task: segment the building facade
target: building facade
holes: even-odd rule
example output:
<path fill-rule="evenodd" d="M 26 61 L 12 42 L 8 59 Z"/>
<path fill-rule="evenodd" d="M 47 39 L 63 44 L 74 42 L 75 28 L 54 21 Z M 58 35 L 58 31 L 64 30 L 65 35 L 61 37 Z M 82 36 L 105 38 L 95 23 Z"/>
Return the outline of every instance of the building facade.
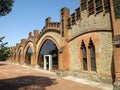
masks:
<path fill-rule="evenodd" d="M 11 56 L 9 59 L 10 62 L 36 67 L 40 68 L 44 70 L 56 71 L 56 72 L 60 71 L 64 73 L 64 72 L 81 78 L 85 78 L 96 81 L 101 82 L 114 84 L 114 89 L 118 89 L 120 84 L 119 85 L 120 79 L 120 66 L 119 68 L 120 63 L 119 59 L 120 47 L 120 29 L 120 1 L 118 0 L 80 0 L 80 7 L 78 7 L 71 15 L 69 9 L 65 7 L 60 10 L 60 22 L 52 22 L 52 21 L 51 17 L 48 17 L 45 21 L 45 25 L 41 31 L 40 33 L 39 30 L 34 30 L 34 34 L 33 35 L 30 31 L 28 39 L 21 39 L 21 43 L 17 43 L 15 47 L 11 49 Z"/>

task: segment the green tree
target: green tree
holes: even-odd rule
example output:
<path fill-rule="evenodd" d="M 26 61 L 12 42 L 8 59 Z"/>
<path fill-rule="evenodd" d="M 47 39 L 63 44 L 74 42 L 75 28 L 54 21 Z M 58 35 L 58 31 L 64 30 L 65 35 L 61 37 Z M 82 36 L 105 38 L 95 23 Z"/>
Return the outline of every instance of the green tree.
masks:
<path fill-rule="evenodd" d="M 7 42 L 3 42 L 3 39 L 6 37 L 0 37 L 0 61 L 4 61 L 9 57 L 10 53 L 10 48 L 6 46 L 5 45 L 9 44 Z"/>
<path fill-rule="evenodd" d="M 0 16 L 4 16 L 8 14 L 10 12 L 11 12 L 14 1 L 15 0 L 0 0 Z"/>

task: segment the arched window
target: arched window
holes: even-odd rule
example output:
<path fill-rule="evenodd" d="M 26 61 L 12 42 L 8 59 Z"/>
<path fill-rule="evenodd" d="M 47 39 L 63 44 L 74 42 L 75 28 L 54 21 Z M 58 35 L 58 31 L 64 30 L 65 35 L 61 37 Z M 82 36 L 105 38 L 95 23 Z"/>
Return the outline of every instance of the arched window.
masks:
<path fill-rule="evenodd" d="M 82 53 L 83 65 L 83 69 L 85 70 L 89 69 L 87 67 L 87 56 L 86 47 L 83 40 L 82 39 L 81 47 Z"/>
<path fill-rule="evenodd" d="M 91 38 L 90 37 L 89 46 L 88 48 L 90 49 L 90 55 L 91 65 L 91 69 L 92 71 L 96 71 L 96 58 L 95 47 L 93 42 Z"/>
<path fill-rule="evenodd" d="M 22 56 L 22 51 L 20 50 L 19 56 Z"/>
<path fill-rule="evenodd" d="M 48 39 L 43 43 L 43 44 L 40 50 L 39 57 L 39 64 L 42 68 L 44 65 L 44 57 L 43 59 L 44 55 L 52 55 L 52 68 L 53 70 L 57 70 L 58 68 L 58 49 L 56 45 L 52 40 Z M 48 62 L 47 61 L 47 63 L 48 63 Z"/>
<path fill-rule="evenodd" d="M 32 49 L 30 47 L 27 49 L 26 56 L 26 62 L 27 64 L 31 64 L 31 59 L 32 53 Z"/>
<path fill-rule="evenodd" d="M 20 64 L 22 53 L 22 51 L 20 50 L 18 59 L 19 61 Z"/>

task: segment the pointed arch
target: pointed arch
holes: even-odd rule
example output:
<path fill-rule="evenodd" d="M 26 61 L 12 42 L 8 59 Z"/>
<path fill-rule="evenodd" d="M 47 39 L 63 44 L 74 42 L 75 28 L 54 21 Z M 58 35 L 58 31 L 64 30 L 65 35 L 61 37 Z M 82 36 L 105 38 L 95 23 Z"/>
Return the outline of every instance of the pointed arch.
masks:
<path fill-rule="evenodd" d="M 83 40 L 82 39 L 81 46 L 82 57 L 83 63 L 83 68 L 84 70 L 88 70 L 87 63 L 87 53 L 85 44 Z"/>
<path fill-rule="evenodd" d="M 36 52 L 39 52 L 41 50 L 42 46 L 46 40 L 52 40 L 50 41 L 54 42 L 58 49 L 58 52 L 60 50 L 60 46 L 54 38 L 50 36 L 47 36 L 44 38 L 43 39 L 40 44 L 41 45 L 36 45 L 38 46 L 37 50 L 39 51 Z M 37 53 L 37 60 L 38 60 L 39 53 Z"/>
<path fill-rule="evenodd" d="M 22 51 L 23 50 L 20 50 L 18 56 L 18 62 L 21 63 Z"/>
<path fill-rule="evenodd" d="M 29 65 L 31 64 L 31 59 L 32 53 L 33 53 L 31 48 L 29 47 L 28 47 L 26 52 L 25 61 L 26 64 Z"/>
<path fill-rule="evenodd" d="M 89 46 L 88 47 L 90 51 L 90 57 L 91 65 L 91 69 L 92 71 L 96 71 L 96 59 L 95 46 L 91 38 L 90 38 L 89 42 Z"/>
<path fill-rule="evenodd" d="M 34 49 L 34 45 L 32 41 L 28 41 L 25 47 L 24 48 L 24 63 L 28 65 L 30 65 L 33 59 L 32 56 L 35 51 Z"/>
<path fill-rule="evenodd" d="M 22 58 L 23 60 L 22 56 L 23 58 L 23 47 L 21 46 L 19 46 L 18 51 L 18 63 L 22 64 L 20 63 L 22 63 Z"/>
<path fill-rule="evenodd" d="M 43 39 L 40 44 L 37 53 L 38 51 L 37 56 L 37 63 L 42 69 L 43 65 L 44 62 L 43 61 L 43 56 L 48 54 L 52 55 L 52 61 L 53 59 L 52 63 L 53 61 L 52 65 L 54 70 L 58 69 L 59 65 L 58 66 L 59 58 L 59 53 L 58 55 L 60 47 L 56 40 L 52 37 L 51 36 L 47 36 L 44 38 Z M 47 46 L 48 44 L 48 48 Z"/>

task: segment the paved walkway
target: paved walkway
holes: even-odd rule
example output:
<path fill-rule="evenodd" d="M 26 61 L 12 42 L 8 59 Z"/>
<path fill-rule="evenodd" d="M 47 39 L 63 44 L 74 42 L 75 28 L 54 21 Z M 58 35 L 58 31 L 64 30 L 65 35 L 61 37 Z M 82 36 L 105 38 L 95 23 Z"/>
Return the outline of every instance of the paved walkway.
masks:
<path fill-rule="evenodd" d="M 88 85 L 83 84 L 79 81 L 80 80 L 75 78 L 68 76 L 70 77 L 63 77 L 65 78 L 57 77 L 54 73 L 46 72 L 41 71 L 43 70 L 38 70 L 37 68 L 37 70 L 26 67 L 25 67 L 18 65 L 12 64 L 5 62 L 0 62 L 0 90 L 104 90 L 102 89 Z M 111 87 L 110 87 L 106 85 L 107 89 L 110 90 L 110 89 L 112 90 Z M 84 82 L 83 80 L 82 82 Z"/>

